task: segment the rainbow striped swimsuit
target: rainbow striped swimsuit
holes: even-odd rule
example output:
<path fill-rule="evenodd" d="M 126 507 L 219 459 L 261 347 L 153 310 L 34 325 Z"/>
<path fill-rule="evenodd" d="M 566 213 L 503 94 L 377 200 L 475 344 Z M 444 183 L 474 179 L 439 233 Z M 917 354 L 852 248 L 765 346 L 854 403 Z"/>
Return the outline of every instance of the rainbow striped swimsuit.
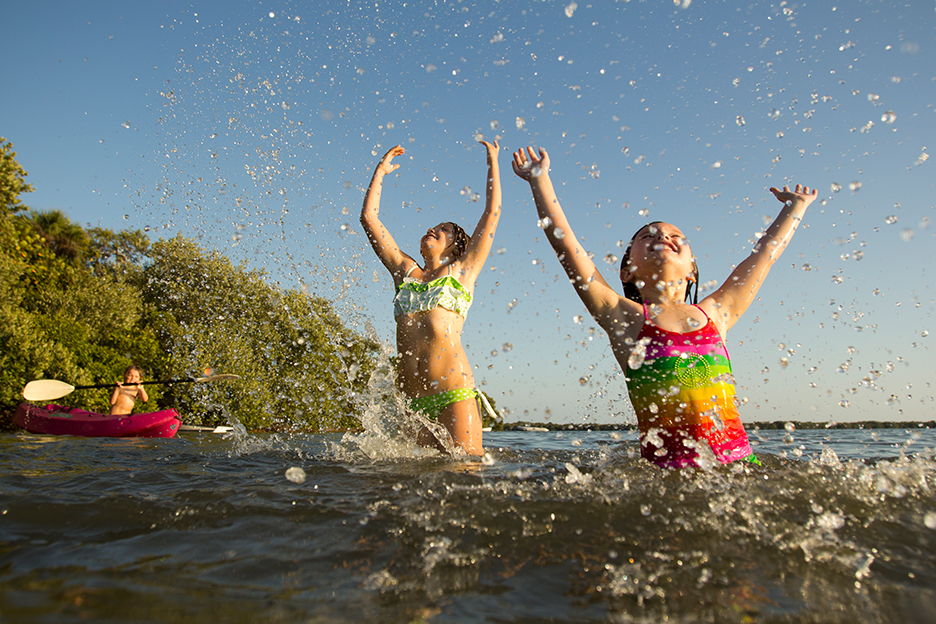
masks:
<path fill-rule="evenodd" d="M 699 449 L 702 442 L 710 447 L 718 462 L 727 463 L 743 459 L 757 463 L 739 416 L 730 360 L 724 342 L 710 318 L 703 328 L 684 334 L 661 329 L 650 321 L 646 304 L 644 307 L 645 322 L 635 347 L 638 357 L 632 357 L 625 374 L 629 395 L 638 419 L 642 457 L 662 467 L 675 468 L 689 465 L 698 466 Z M 645 356 L 641 364 L 639 354 L 645 347 Z"/>

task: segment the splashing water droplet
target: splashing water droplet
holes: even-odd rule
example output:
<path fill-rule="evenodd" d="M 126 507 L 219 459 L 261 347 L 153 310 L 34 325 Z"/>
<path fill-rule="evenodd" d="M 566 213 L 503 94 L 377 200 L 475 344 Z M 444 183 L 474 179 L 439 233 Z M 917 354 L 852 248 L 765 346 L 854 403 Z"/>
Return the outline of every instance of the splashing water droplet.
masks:
<path fill-rule="evenodd" d="M 894 224 L 898 222 L 898 217 L 895 215 L 889 215 L 889 216 L 885 218 L 885 223 L 889 225 Z"/>
<path fill-rule="evenodd" d="M 506 252 L 506 248 L 502 247 L 499 247 L 496 251 L 497 254 L 501 255 L 505 253 Z"/>
<path fill-rule="evenodd" d="M 550 218 L 549 217 L 545 217 L 543 218 L 538 220 L 536 225 L 542 229 L 544 229 L 550 226 L 552 222 Z"/>
<path fill-rule="evenodd" d="M 896 121 L 896 114 L 892 111 L 888 111 L 881 116 L 881 121 L 885 123 L 892 124 Z"/>
<path fill-rule="evenodd" d="M 736 118 L 736 123 L 739 127 L 743 127 L 746 123 L 744 117 L 740 115 L 739 114 Z"/>
<path fill-rule="evenodd" d="M 904 242 L 909 242 L 913 237 L 915 233 L 912 229 L 903 229 L 900 234 L 901 238 Z"/>
<path fill-rule="evenodd" d="M 521 131 L 524 127 L 526 122 L 524 118 L 522 117 L 517 117 L 515 121 L 516 128 Z"/>
<path fill-rule="evenodd" d="M 587 384 L 589 380 L 589 376 L 585 375 L 587 376 L 582 376 L 579 380 L 579 384 L 583 386 Z"/>
<path fill-rule="evenodd" d="M 303 484 L 306 479 L 306 473 L 302 468 L 298 467 L 291 467 L 285 471 L 285 475 L 286 479 L 294 483 L 299 484 Z"/>
<path fill-rule="evenodd" d="M 924 525 L 928 528 L 932 530 L 936 530 L 936 512 L 929 511 L 925 514 L 923 519 Z"/>
<path fill-rule="evenodd" d="M 859 181 L 854 181 L 849 184 L 849 186 L 850 190 L 854 193 L 859 191 L 861 189 L 862 183 Z"/>
<path fill-rule="evenodd" d="M 573 317 L 573 322 L 577 324 L 582 324 L 584 319 L 581 315 L 577 315 Z"/>
<path fill-rule="evenodd" d="M 559 227 L 557 227 L 553 229 L 553 234 L 556 238 L 561 240 L 565 237 L 565 233 L 563 229 Z"/>
<path fill-rule="evenodd" d="M 502 345 L 502 349 L 504 353 L 509 352 L 513 349 L 514 345 L 512 343 L 508 342 Z"/>
<path fill-rule="evenodd" d="M 842 187 L 839 183 L 837 183 L 833 182 L 830 186 L 830 188 L 833 193 L 837 193 L 841 191 Z"/>
<path fill-rule="evenodd" d="M 568 18 L 572 18 L 574 13 L 578 6 L 576 2 L 573 1 L 563 9 L 565 14 Z"/>
<path fill-rule="evenodd" d="M 125 129 L 129 129 L 131 126 L 130 122 L 128 121 L 126 121 L 121 124 Z"/>
<path fill-rule="evenodd" d="M 642 209 L 638 211 L 639 216 L 645 217 L 646 216 L 649 214 L 649 210 L 647 209 Z"/>
<path fill-rule="evenodd" d="M 618 261 L 618 257 L 616 255 L 609 253 L 604 257 L 604 261 L 609 265 L 613 265 Z"/>

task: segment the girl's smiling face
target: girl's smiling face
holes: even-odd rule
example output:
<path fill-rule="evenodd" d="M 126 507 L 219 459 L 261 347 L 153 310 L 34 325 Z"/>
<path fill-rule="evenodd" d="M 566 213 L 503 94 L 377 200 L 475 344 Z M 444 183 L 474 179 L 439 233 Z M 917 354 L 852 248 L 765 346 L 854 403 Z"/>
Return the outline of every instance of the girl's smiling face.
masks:
<path fill-rule="evenodd" d="M 426 251 L 437 249 L 440 255 L 446 250 L 454 244 L 454 228 L 452 224 L 448 222 L 444 222 L 428 230 L 421 240 L 421 250 Z"/>
<path fill-rule="evenodd" d="M 643 227 L 636 233 L 629 246 L 621 266 L 621 282 L 629 282 L 636 276 L 645 281 L 664 279 L 686 279 L 694 275 L 696 271 L 690 246 L 682 231 L 674 225 L 662 222 L 655 222 Z"/>

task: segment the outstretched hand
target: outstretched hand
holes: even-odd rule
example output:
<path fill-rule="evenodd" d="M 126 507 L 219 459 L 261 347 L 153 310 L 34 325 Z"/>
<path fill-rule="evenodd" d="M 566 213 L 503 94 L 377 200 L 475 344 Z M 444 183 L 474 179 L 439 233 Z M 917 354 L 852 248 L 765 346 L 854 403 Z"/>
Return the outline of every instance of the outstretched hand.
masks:
<path fill-rule="evenodd" d="M 392 164 L 392 159 L 397 156 L 404 154 L 405 150 L 399 144 L 390 149 L 382 158 L 378 164 L 375 173 L 376 174 L 386 175 L 398 169 L 401 166 L 398 164 Z"/>
<path fill-rule="evenodd" d="M 540 146 L 538 156 L 534 151 L 532 147 L 528 146 L 525 152 L 522 148 L 513 154 L 512 168 L 517 176 L 529 182 L 542 175 L 548 173 L 549 169 L 549 158 L 545 149 Z"/>
<path fill-rule="evenodd" d="M 490 166 L 497 163 L 497 160 L 500 148 L 498 141 L 494 140 L 493 144 L 483 140 L 478 142 L 485 147 L 487 151 L 487 164 Z"/>
<path fill-rule="evenodd" d="M 783 202 L 798 203 L 802 203 L 804 208 L 813 202 L 817 196 L 817 189 L 810 190 L 810 187 L 797 184 L 792 192 L 788 185 L 784 186 L 782 191 L 773 187 L 769 189 L 775 196 L 779 200 Z"/>

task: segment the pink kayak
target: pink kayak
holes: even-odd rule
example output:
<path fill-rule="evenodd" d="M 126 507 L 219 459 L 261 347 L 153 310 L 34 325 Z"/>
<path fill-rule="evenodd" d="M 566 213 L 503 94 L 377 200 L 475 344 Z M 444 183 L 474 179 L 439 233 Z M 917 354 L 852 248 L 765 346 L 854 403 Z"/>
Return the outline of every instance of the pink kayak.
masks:
<path fill-rule="evenodd" d="M 28 403 L 23 403 L 18 406 L 13 419 L 14 424 L 32 433 L 92 437 L 151 437 L 170 438 L 175 436 L 181 423 L 177 411 L 170 409 L 156 412 L 125 415 L 108 415 L 52 404 L 39 406 Z"/>

